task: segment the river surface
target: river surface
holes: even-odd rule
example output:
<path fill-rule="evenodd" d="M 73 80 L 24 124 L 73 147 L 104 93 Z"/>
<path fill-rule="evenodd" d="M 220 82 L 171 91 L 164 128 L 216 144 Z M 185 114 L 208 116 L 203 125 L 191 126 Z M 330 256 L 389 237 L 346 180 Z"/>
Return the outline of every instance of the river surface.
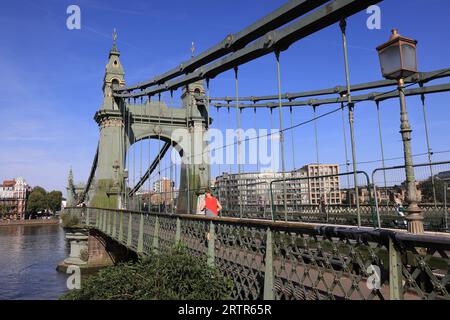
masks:
<path fill-rule="evenodd" d="M 69 256 L 69 250 L 64 239 L 64 230 L 58 225 L 43 225 L 39 226 L 0 226 L 0 300 L 25 299 L 57 299 L 62 294 L 67 291 L 66 283 L 67 275 L 56 271 L 57 264 Z"/>

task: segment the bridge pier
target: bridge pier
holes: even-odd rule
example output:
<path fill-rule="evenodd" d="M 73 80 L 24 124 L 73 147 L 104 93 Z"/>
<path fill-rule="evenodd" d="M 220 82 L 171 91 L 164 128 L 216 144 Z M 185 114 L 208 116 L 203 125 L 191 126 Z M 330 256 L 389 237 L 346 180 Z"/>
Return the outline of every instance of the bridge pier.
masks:
<path fill-rule="evenodd" d="M 80 231 L 67 233 L 65 237 L 70 244 L 70 253 L 69 257 L 64 260 L 63 263 L 69 265 L 76 265 L 80 266 L 88 264 L 84 257 L 88 251 L 88 243 L 89 235 L 81 230 Z"/>
<path fill-rule="evenodd" d="M 82 274 L 89 274 L 105 267 L 111 266 L 119 262 L 133 260 L 137 259 L 137 254 L 129 250 L 124 246 L 104 233 L 94 229 L 81 229 L 74 232 L 69 232 L 66 234 L 66 238 L 70 243 L 70 256 L 58 264 L 57 270 L 65 273 L 68 266 L 73 265 L 77 266 L 82 270 Z"/>

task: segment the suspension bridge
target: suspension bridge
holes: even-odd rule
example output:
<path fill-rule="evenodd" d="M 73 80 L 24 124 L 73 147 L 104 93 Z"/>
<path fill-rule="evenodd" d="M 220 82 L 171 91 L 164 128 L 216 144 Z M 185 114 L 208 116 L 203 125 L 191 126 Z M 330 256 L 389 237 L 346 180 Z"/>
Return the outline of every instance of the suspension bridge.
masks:
<path fill-rule="evenodd" d="M 381 80 L 355 84 L 350 83 L 346 30 L 347 19 L 381 0 L 298 0 L 291 1 L 237 33 L 229 35 L 214 46 L 160 75 L 134 85 L 126 85 L 115 34 L 103 82 L 103 103 L 94 116 L 100 130 L 98 145 L 85 188 L 76 192 L 71 176 L 68 185 L 68 213 L 77 215 L 85 225 L 137 253 L 145 255 L 155 250 L 166 250 L 181 240 L 193 255 L 207 258 L 209 264 L 218 266 L 234 282 L 233 299 L 449 299 L 449 263 L 450 239 L 448 235 L 447 182 L 450 178 L 450 161 L 434 162 L 427 130 L 427 163 L 412 163 L 410 123 L 403 109 L 401 115 L 401 132 L 405 148 L 404 165 L 386 167 L 379 107 L 385 100 L 416 96 L 420 97 L 426 126 L 426 95 L 450 91 L 450 84 L 443 81 L 450 76 L 450 68 L 412 73 L 401 80 Z M 344 83 L 328 88 L 302 92 L 283 93 L 281 84 L 280 57 L 292 44 L 333 25 L 339 26 L 344 56 Z M 380 146 L 380 167 L 369 173 L 358 169 L 353 112 L 360 102 L 372 101 L 376 107 Z M 214 164 L 219 167 L 220 176 L 212 177 L 211 158 L 214 153 L 236 151 L 238 160 L 251 151 L 245 143 L 279 140 L 281 171 L 261 173 L 258 162 L 256 171 L 249 172 L 241 162 Z M 277 72 L 277 93 L 261 96 L 239 96 L 239 66 L 273 53 Z M 342 166 L 321 163 L 316 123 L 323 118 L 341 112 L 346 162 Z M 313 123 L 315 130 L 315 163 L 297 167 L 294 128 Z M 245 110 L 253 111 L 254 121 L 257 113 L 267 111 L 272 130 L 264 134 L 248 135 L 241 129 Z M 218 217 L 210 218 L 197 213 L 200 199 L 206 188 L 211 188 L 224 207 Z M 230 69 L 234 71 L 234 96 L 210 97 L 210 86 L 214 86 L 214 78 Z M 212 149 L 207 141 L 207 135 L 219 121 L 236 130 L 235 140 Z M 312 108 L 313 118 L 295 124 L 292 115 L 299 108 Z M 173 97 L 179 90 L 181 105 L 174 106 Z M 292 144 L 292 155 L 285 152 L 287 142 Z M 171 102 L 163 101 L 162 93 L 169 93 Z M 321 112 L 323 106 L 335 105 L 331 111 Z M 287 168 L 286 157 L 292 157 L 292 168 Z M 278 115 L 278 127 L 274 123 L 274 114 Z"/>

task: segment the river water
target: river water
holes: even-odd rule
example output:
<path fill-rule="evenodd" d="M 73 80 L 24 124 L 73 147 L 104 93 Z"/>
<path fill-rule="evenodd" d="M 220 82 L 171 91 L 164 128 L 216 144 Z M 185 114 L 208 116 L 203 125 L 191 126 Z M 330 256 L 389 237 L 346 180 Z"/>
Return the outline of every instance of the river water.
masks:
<path fill-rule="evenodd" d="M 67 291 L 66 285 L 67 275 L 56 271 L 57 264 L 69 256 L 69 250 L 64 239 L 64 230 L 58 225 L 43 225 L 39 226 L 0 226 L 0 300 L 23 299 L 57 299 L 62 294 Z"/>

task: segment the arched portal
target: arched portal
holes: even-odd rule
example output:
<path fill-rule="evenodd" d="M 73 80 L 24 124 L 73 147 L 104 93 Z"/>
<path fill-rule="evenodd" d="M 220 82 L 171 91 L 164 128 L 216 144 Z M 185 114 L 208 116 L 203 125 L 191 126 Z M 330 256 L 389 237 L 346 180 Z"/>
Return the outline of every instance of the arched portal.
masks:
<path fill-rule="evenodd" d="M 185 212 L 188 206 L 187 199 L 184 195 L 187 190 L 183 190 L 181 186 L 187 184 L 186 177 L 181 174 L 188 169 L 183 162 L 185 152 L 182 145 L 168 136 L 152 134 L 136 138 L 136 141 L 129 146 L 125 159 L 128 176 L 128 181 L 124 196 L 128 209 L 150 211 L 173 213 L 177 212 L 180 213 Z M 190 191 L 195 194 L 194 189 Z"/>
<path fill-rule="evenodd" d="M 121 99 L 116 99 L 114 103 L 107 104 L 117 108 L 107 108 L 103 106 L 96 114 L 95 118 L 100 127 L 100 139 L 98 167 L 96 179 L 97 183 L 95 195 L 90 204 L 96 206 L 118 208 L 126 208 L 126 199 L 124 195 L 133 188 L 127 189 L 126 154 L 133 144 L 146 139 L 158 139 L 162 142 L 177 150 L 184 160 L 180 166 L 179 194 L 177 202 L 177 213 L 194 213 L 196 209 L 197 197 L 201 190 L 209 186 L 210 176 L 209 164 L 205 161 L 203 156 L 198 157 L 206 148 L 205 134 L 210 120 L 205 112 L 207 102 L 198 97 L 204 95 L 203 82 L 198 82 L 188 85 L 183 91 L 181 108 L 168 107 L 164 102 L 148 100 L 139 104 Z"/>

